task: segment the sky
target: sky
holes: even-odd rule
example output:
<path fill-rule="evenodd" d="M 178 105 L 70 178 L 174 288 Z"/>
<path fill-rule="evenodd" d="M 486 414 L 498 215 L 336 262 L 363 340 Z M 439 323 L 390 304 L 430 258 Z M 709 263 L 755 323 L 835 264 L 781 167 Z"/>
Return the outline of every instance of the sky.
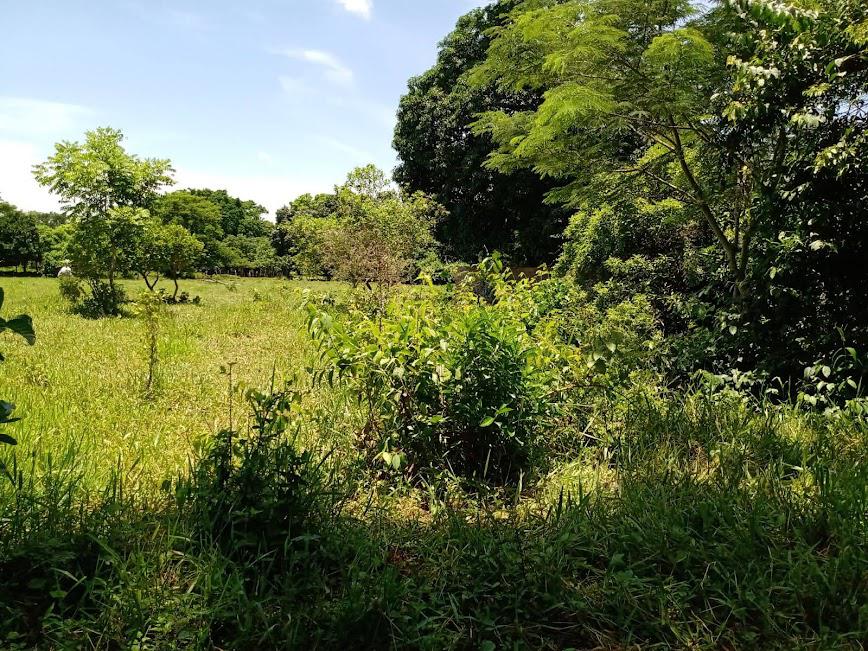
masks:
<path fill-rule="evenodd" d="M 391 172 L 397 159 L 391 145 L 397 105 L 410 77 L 422 73 L 435 62 L 437 43 L 453 28 L 457 18 L 486 0 L 174 0 L 0 0 L 3 29 L 0 53 L 0 198 L 26 210 L 57 210 L 58 200 L 32 180 L 31 166 L 48 158 L 58 140 L 82 140 L 85 130 L 108 125 L 124 131 L 127 150 L 143 157 L 170 158 L 175 169 L 176 188 L 194 187 L 225 188 L 232 194 L 259 202 L 272 212 L 302 193 L 329 191 L 354 167 L 372 162 Z"/>

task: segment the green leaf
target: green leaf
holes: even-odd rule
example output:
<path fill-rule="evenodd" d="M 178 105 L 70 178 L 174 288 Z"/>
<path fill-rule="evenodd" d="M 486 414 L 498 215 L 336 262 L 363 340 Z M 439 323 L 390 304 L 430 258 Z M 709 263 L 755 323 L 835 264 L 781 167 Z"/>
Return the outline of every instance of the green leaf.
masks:
<path fill-rule="evenodd" d="M 0 432 L 0 443 L 6 444 L 14 446 L 17 445 L 17 440 L 9 435 Z"/>
<path fill-rule="evenodd" d="M 6 328 L 19 335 L 26 340 L 29 345 L 35 344 L 36 336 L 31 317 L 24 315 L 20 315 L 6 322 Z"/>
<path fill-rule="evenodd" d="M 496 416 L 491 416 L 481 421 L 480 426 L 484 428 L 491 427 L 489 426 L 493 425 L 496 419 Z"/>

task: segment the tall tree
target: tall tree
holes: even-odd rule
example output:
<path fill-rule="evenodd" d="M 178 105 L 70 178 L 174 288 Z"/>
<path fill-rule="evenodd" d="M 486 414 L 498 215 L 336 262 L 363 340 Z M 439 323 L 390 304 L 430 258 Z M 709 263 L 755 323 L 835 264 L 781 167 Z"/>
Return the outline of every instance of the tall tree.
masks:
<path fill-rule="evenodd" d="M 539 91 L 504 87 L 494 82 L 478 85 L 469 84 L 465 74 L 485 58 L 490 39 L 487 31 L 500 24 L 519 3 L 515 0 L 504 0 L 470 12 L 459 20 L 455 30 L 441 42 L 436 64 L 422 75 L 410 80 L 408 92 L 401 100 L 394 140 L 400 161 L 394 179 L 409 192 L 421 191 L 431 195 L 447 209 L 448 215 L 438 226 L 437 235 L 449 256 L 470 261 L 476 260 L 480 253 L 497 249 L 509 252 L 518 263 L 551 262 L 560 246 L 557 237 L 564 228 L 567 213 L 562 208 L 544 204 L 544 196 L 553 186 L 550 180 L 542 180 L 532 171 L 517 166 L 507 174 L 500 174 L 483 165 L 495 146 L 487 133 L 474 134 L 469 126 L 480 112 L 502 109 L 508 111 L 526 111 L 535 109 L 540 101 Z"/>

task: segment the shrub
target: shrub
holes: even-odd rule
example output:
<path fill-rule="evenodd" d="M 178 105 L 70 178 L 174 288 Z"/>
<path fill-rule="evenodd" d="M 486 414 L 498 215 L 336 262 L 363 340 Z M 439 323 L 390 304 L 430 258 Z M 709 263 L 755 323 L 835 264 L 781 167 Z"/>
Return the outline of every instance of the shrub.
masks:
<path fill-rule="evenodd" d="M 122 306 L 127 300 L 125 292 L 120 285 L 113 285 L 98 279 L 88 279 L 89 293 L 75 307 L 75 311 L 87 318 L 99 318 L 120 315 Z"/>
<path fill-rule="evenodd" d="M 359 438 L 370 458 L 413 479 L 427 480 L 441 472 L 497 482 L 514 480 L 530 468 L 549 407 L 547 398 L 557 378 L 550 350 L 532 336 L 510 303 L 479 304 L 468 290 L 461 290 L 449 304 L 424 294 L 394 298 L 377 318 L 356 312 L 339 324 L 329 313 L 309 304 L 310 331 L 319 344 L 324 364 L 317 379 L 344 381 L 365 409 L 366 419 Z"/>
<path fill-rule="evenodd" d="M 85 292 L 80 279 L 74 276 L 68 275 L 63 275 L 58 278 L 58 287 L 61 298 L 73 308 L 79 305 L 84 296 Z"/>
<path fill-rule="evenodd" d="M 304 536 L 325 511 L 324 505 L 335 506 L 335 490 L 325 488 L 328 481 L 324 468 L 327 458 L 317 458 L 312 450 L 301 448 L 298 439 L 298 422 L 294 413 L 301 397 L 300 393 L 289 388 L 283 391 L 248 391 L 247 396 L 252 412 L 252 424 L 247 434 L 230 429 L 219 432 L 197 464 L 191 480 L 180 482 L 177 494 L 183 504 L 189 504 L 200 540 L 206 544 L 215 544 L 234 560 L 252 562 L 274 554 L 282 561 L 288 559 L 294 545 L 305 540 Z"/>

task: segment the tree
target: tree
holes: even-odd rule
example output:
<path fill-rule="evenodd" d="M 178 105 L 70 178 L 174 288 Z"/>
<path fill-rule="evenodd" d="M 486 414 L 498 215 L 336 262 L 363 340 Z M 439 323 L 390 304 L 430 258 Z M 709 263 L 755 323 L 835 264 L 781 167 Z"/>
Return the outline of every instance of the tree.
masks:
<path fill-rule="evenodd" d="M 59 196 L 67 211 L 75 217 L 75 233 L 70 244 L 70 252 L 79 273 L 90 279 L 92 290 L 103 275 L 107 277 L 110 295 L 116 295 L 115 276 L 130 270 L 137 243 L 126 239 L 137 235 L 141 228 L 142 215 L 137 211 L 148 206 L 157 196 L 161 188 L 172 183 L 170 161 L 160 159 L 142 159 L 126 152 L 122 145 L 123 135 L 121 131 L 109 128 L 100 128 L 86 133 L 84 143 L 63 141 L 55 146 L 55 154 L 44 163 L 34 166 L 34 175 L 37 181 Z"/>
<path fill-rule="evenodd" d="M 337 208 L 337 196 L 332 193 L 321 193 L 314 196 L 308 193 L 301 195 L 291 202 L 276 211 L 276 224 L 278 225 L 302 216 L 318 218 L 323 218 L 327 217 L 335 212 Z"/>
<path fill-rule="evenodd" d="M 199 266 L 200 270 L 209 271 L 220 268 L 225 262 L 218 244 L 224 238 L 223 221 L 220 207 L 208 198 L 194 194 L 188 191 L 176 191 L 159 197 L 151 206 L 151 214 L 164 224 L 177 224 L 182 226 L 201 241 L 204 247 L 204 252 L 200 257 Z"/>
<path fill-rule="evenodd" d="M 848 306 L 868 288 L 864 263 L 866 179 L 866 6 L 855 0 L 821 0 L 809 6 L 753 0 L 727 2 L 703 14 L 686 1 L 628 0 L 555 1 L 537 0 L 520 5 L 507 24 L 494 30 L 486 60 L 471 74 L 474 84 L 543 91 L 543 103 L 534 110 L 502 110 L 485 113 L 475 125 L 476 132 L 490 134 L 498 144 L 487 166 L 507 172 L 523 167 L 560 180 L 561 186 L 548 197 L 605 220 L 604 204 L 623 210 L 641 200 L 650 205 L 671 206 L 680 222 L 698 230 L 698 244 L 711 240 L 713 258 L 697 247 L 715 316 L 724 330 L 743 334 L 731 359 L 749 364 L 779 356 L 767 368 L 790 376 L 810 353 L 831 345 L 829 334 L 841 327 L 868 343 L 863 317 Z M 844 287 L 850 299 L 836 299 Z"/>
<path fill-rule="evenodd" d="M 25 272 L 31 263 L 35 264 L 40 260 L 41 249 L 39 232 L 36 222 L 31 214 L 20 211 L 14 206 L 8 203 L 0 202 L 0 266 L 21 266 Z"/>
<path fill-rule="evenodd" d="M 55 226 L 51 226 L 41 223 L 37 224 L 40 243 L 40 261 L 42 274 L 54 275 L 66 264 L 70 257 L 68 246 L 73 234 L 74 228 L 72 224 L 67 222 Z"/>
<path fill-rule="evenodd" d="M 234 235 L 240 235 L 252 237 L 270 236 L 269 224 L 261 217 L 268 212 L 264 207 L 248 200 L 243 200 L 230 196 L 226 190 L 192 189 L 187 191 L 193 195 L 206 199 L 218 207 L 221 214 L 221 226 L 225 236 Z"/>
<path fill-rule="evenodd" d="M 101 317 L 118 314 L 123 297 L 122 290 L 114 284 L 115 277 L 137 270 L 141 258 L 149 215 L 146 210 L 124 206 L 109 209 L 102 218 L 81 218 L 75 225 L 67 249 L 76 273 L 87 279 L 97 307 L 93 312 Z M 103 277 L 108 280 L 107 288 L 103 288 Z"/>
<path fill-rule="evenodd" d="M 85 143 L 64 141 L 55 145 L 55 154 L 42 163 L 34 166 L 33 170 L 36 180 L 59 196 L 66 210 L 80 218 L 92 218 L 104 215 L 112 208 L 123 207 L 147 207 L 161 188 L 172 183 L 170 161 L 162 159 L 142 159 L 126 152 L 122 145 L 124 137 L 120 130 L 104 127 L 85 133 Z"/>
<path fill-rule="evenodd" d="M 421 192 L 406 197 L 394 191 L 387 191 L 388 184 L 383 173 L 371 166 L 354 170 L 350 173 L 346 184 L 336 189 L 337 207 L 332 228 L 323 233 L 322 249 L 323 265 L 336 278 L 348 281 L 355 285 L 361 283 L 376 283 L 382 286 L 390 286 L 405 280 L 427 259 L 436 258 L 436 249 L 433 231 L 438 219 L 442 218 L 444 208 Z"/>
<path fill-rule="evenodd" d="M 187 231 L 205 241 L 222 239 L 224 232 L 222 226 L 222 214 L 219 206 L 206 197 L 194 194 L 189 191 L 176 191 L 161 196 L 154 201 L 150 207 L 151 214 L 165 224 L 177 224 L 183 226 Z"/>
<path fill-rule="evenodd" d="M 534 110 L 541 101 L 540 92 L 503 88 L 495 82 L 475 86 L 467 82 L 467 74 L 475 65 L 483 61 L 490 41 L 488 30 L 504 21 L 518 2 L 511 0 L 491 4 L 485 8 L 475 9 L 460 19 L 455 30 L 441 42 L 436 64 L 422 75 L 410 80 L 407 94 L 401 100 L 394 140 L 400 161 L 394 179 L 409 193 L 420 191 L 430 195 L 443 205 L 448 213 L 437 227 L 437 235 L 447 255 L 472 262 L 484 251 L 500 250 L 506 252 L 518 263 L 538 264 L 552 261 L 558 250 L 560 234 L 566 222 L 567 211 L 558 206 L 544 204 L 545 194 L 555 186 L 550 179 L 542 179 L 531 170 L 517 168 L 504 175 L 483 165 L 495 146 L 488 134 L 475 134 L 469 127 L 479 113 L 499 109 L 510 111 Z"/>
<path fill-rule="evenodd" d="M 712 136 L 704 118 L 723 71 L 713 45 L 690 20 L 695 11 L 687 1 L 663 2 L 644 0 L 575 0 L 558 4 L 550 2 L 526 3 L 509 24 L 496 30 L 485 62 L 472 73 L 477 85 L 495 83 L 514 90 L 533 89 L 544 91 L 544 100 L 536 110 L 490 112 L 476 123 L 476 133 L 489 133 L 500 146 L 489 158 L 488 167 L 508 171 L 524 167 L 567 183 L 550 194 L 550 198 L 575 206 L 598 202 L 623 188 L 613 177 L 628 185 L 636 175 L 653 184 L 654 195 L 687 203 L 714 233 L 739 294 L 746 294 L 740 248 L 743 241 L 744 210 L 738 210 L 737 194 L 743 189 L 732 183 L 723 187 L 703 175 L 701 151 Z M 739 224 L 734 234 L 727 234 L 730 224 Z"/>
<path fill-rule="evenodd" d="M 202 242 L 193 235 L 185 228 L 178 224 L 171 224 L 161 227 L 158 236 L 159 246 L 163 252 L 162 258 L 164 270 L 167 276 L 173 280 L 174 286 L 173 300 L 177 299 L 179 289 L 178 280 L 182 275 L 194 271 L 204 248 Z"/>

